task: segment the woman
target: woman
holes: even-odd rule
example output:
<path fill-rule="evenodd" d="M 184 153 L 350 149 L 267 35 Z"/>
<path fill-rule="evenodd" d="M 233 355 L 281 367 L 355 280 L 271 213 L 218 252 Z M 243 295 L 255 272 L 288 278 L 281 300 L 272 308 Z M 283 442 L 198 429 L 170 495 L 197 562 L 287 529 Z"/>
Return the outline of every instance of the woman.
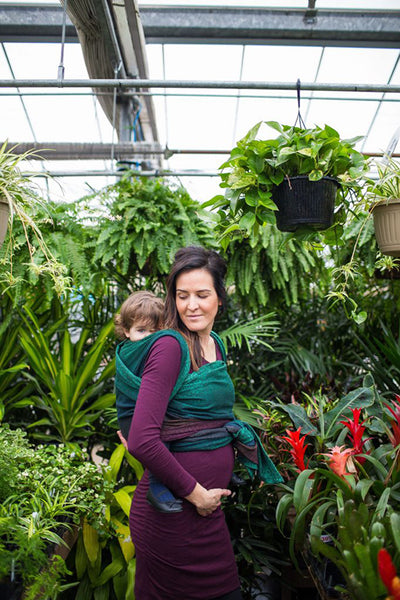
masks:
<path fill-rule="evenodd" d="M 228 443 L 210 450 L 199 450 L 197 445 L 179 452 L 174 450 L 174 441 L 191 435 L 197 436 L 220 427 L 233 417 L 234 388 L 227 372 L 223 345 L 212 329 L 218 312 L 225 307 L 226 294 L 223 282 L 227 267 L 218 253 L 199 247 L 187 247 L 178 251 L 167 282 L 167 293 L 165 306 L 166 326 L 182 335 L 169 335 L 167 331 L 149 349 L 142 374 L 142 381 L 128 438 L 128 450 L 146 466 L 146 471 L 135 492 L 130 515 L 131 534 L 136 550 L 136 577 L 135 592 L 137 600 L 241 600 L 240 585 L 229 534 L 221 507 L 221 500 L 232 493 L 227 488 L 233 468 L 234 454 L 232 444 Z M 166 515 L 156 510 L 146 499 L 148 488 L 147 470 L 151 472 L 178 497 L 183 499 L 183 512 Z M 161 440 L 172 442 L 168 449 Z"/>

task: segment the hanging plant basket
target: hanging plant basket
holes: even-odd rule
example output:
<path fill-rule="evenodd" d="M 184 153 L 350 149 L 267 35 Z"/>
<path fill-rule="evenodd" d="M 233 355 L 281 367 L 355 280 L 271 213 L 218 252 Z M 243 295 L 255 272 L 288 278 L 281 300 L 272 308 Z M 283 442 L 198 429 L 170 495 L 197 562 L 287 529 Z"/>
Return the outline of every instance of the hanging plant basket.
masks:
<path fill-rule="evenodd" d="M 330 177 L 324 177 L 317 181 L 310 181 L 308 176 L 296 176 L 285 179 L 278 187 L 273 190 L 273 199 L 279 210 L 276 213 L 277 228 L 281 231 L 294 232 L 299 228 L 306 227 L 316 230 L 324 230 L 333 225 L 335 201 L 339 185 L 338 181 Z"/>
<path fill-rule="evenodd" d="M 7 232 L 9 214 L 9 203 L 5 200 L 0 198 L 0 248 L 3 243 Z"/>
<path fill-rule="evenodd" d="M 400 257 L 400 199 L 393 199 L 377 204 L 373 209 L 375 234 L 378 246 L 382 254 L 396 257 Z"/>

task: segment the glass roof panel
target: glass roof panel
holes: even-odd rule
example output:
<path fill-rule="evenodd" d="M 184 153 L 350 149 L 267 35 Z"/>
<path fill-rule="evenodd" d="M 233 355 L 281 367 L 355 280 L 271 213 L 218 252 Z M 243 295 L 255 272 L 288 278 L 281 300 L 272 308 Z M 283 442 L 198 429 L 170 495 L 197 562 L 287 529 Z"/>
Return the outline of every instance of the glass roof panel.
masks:
<path fill-rule="evenodd" d="M 150 78 L 182 80 L 296 82 L 339 83 L 400 84 L 399 51 L 395 49 L 326 47 L 310 46 L 215 44 L 150 44 L 147 48 Z M 290 124 L 295 122 L 297 114 L 296 91 L 268 90 L 182 89 L 153 89 L 158 132 L 161 145 L 178 150 L 202 150 L 227 151 L 259 120 L 275 120 Z M 15 142 L 29 142 L 35 139 L 40 142 L 113 142 L 112 127 L 90 89 L 60 88 L 23 90 L 22 102 L 17 89 L 0 89 L 0 111 L 8 118 L 0 120 L 0 137 Z M 395 130 L 400 126 L 399 111 L 400 94 L 386 94 L 301 91 L 301 114 L 307 126 L 330 124 L 345 137 L 369 134 L 362 147 L 367 152 L 381 152 L 386 148 Z M 61 50 L 60 43 L 5 43 L 0 51 L 0 78 L 57 79 Z M 160 5 L 301 8 L 307 8 L 308 0 L 275 1 L 261 0 L 241 0 L 197 2 L 193 0 L 169 0 L 165 3 L 155 0 L 145 0 L 139 6 Z M 163 166 L 177 172 L 189 169 L 207 173 L 216 171 L 225 158 L 222 154 L 174 154 Z M 88 185 L 98 187 L 114 178 L 81 177 L 60 178 L 58 183 L 49 181 L 51 194 L 75 199 L 88 191 Z M 317 0 L 315 8 L 366 9 L 400 9 L 400 0 Z M 65 46 L 65 79 L 88 79 L 79 43 L 70 43 Z M 57 172 L 63 171 L 108 170 L 112 167 L 111 160 L 101 161 L 48 161 L 45 168 Z M 195 198 L 204 200 L 219 192 L 218 179 L 201 176 L 181 179 Z M 35 0 L 25 0 L 14 4 L 38 4 Z M 266 129 L 266 135 L 274 137 L 274 131 Z M 40 2 L 59 5 L 54 0 Z"/>

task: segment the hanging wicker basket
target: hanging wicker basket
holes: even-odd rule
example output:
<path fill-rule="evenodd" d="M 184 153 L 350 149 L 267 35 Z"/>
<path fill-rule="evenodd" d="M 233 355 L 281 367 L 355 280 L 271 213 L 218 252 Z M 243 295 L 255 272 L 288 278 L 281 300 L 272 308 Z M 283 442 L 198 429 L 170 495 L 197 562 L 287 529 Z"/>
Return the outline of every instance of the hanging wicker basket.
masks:
<path fill-rule="evenodd" d="M 297 176 L 284 180 L 273 192 L 273 199 L 279 210 L 276 213 L 277 228 L 281 231 L 292 232 L 303 227 L 307 227 L 317 230 L 323 230 L 329 228 L 333 223 L 335 202 L 339 184 L 337 180 L 329 177 L 325 177 L 317 181 L 310 181 L 307 176 Z"/>
<path fill-rule="evenodd" d="M 5 200 L 0 198 L 0 248 L 3 243 L 7 232 L 9 214 L 9 203 Z"/>
<path fill-rule="evenodd" d="M 373 213 L 375 233 L 378 246 L 382 254 L 396 257 L 400 257 L 400 199 L 393 199 L 377 204 L 373 209 Z"/>

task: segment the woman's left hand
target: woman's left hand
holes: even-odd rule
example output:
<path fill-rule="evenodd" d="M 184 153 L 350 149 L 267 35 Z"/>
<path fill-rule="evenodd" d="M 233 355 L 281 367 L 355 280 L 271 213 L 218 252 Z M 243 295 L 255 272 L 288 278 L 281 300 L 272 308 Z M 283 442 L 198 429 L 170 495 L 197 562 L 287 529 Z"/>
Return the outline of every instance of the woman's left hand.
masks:
<path fill-rule="evenodd" d="M 208 490 L 198 483 L 197 483 L 193 491 L 185 498 L 195 505 L 198 513 L 202 516 L 208 516 L 218 508 L 221 504 L 221 497 L 228 496 L 232 493 L 230 490 L 221 488 L 216 488 Z"/>

